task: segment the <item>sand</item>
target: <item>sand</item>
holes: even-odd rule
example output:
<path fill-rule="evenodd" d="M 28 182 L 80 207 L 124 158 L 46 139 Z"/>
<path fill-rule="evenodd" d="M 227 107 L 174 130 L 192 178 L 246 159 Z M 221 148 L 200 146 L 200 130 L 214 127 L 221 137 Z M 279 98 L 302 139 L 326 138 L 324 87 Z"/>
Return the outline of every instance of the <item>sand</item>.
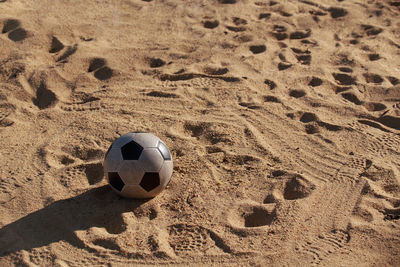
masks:
<path fill-rule="evenodd" d="M 111 266 L 146 265 L 207 266 L 400 266 L 400 2 L 396 0 L 369 1 L 359 0 L 332 1 L 300 0 L 265 1 L 251 0 L 154 0 L 42 1 L 2 0 L 0 4 L 0 259 L 0 266 Z M 171 182 L 161 194 L 151 200 L 132 200 L 120 198 L 109 187 L 103 173 L 103 156 L 114 139 L 130 131 L 147 131 L 159 136 L 170 148 L 175 164 Z"/>

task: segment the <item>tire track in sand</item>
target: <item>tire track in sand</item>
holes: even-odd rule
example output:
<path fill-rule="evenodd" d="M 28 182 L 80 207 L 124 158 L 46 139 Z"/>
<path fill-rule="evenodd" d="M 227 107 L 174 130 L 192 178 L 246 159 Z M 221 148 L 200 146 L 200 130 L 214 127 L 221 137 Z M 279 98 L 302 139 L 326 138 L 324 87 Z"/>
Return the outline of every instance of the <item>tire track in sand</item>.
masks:
<path fill-rule="evenodd" d="M 252 132 L 258 144 L 274 154 L 280 149 L 279 158 L 307 174 L 313 181 L 317 182 L 317 188 L 310 197 L 305 200 L 300 204 L 293 204 L 302 207 L 294 214 L 288 214 L 289 217 L 298 217 L 297 222 L 291 222 L 287 236 L 302 236 L 302 240 L 292 240 L 293 247 L 297 252 L 294 257 L 299 258 L 297 253 L 310 255 L 310 264 L 317 265 L 337 251 L 346 251 L 346 245 L 351 239 L 348 229 L 351 214 L 361 196 L 361 192 L 365 184 L 365 180 L 360 178 L 360 174 L 370 167 L 373 162 L 364 158 L 342 155 L 325 146 L 299 134 L 295 137 L 300 139 L 298 144 L 302 143 L 301 152 L 294 150 L 289 141 L 294 138 L 293 136 L 279 136 L 274 132 L 274 127 L 295 127 L 290 125 L 274 125 L 274 120 L 269 120 L 265 116 L 263 126 L 268 125 L 268 132 L 261 132 L 256 125 L 260 123 L 254 116 L 236 117 Z M 269 142 L 265 141 L 264 136 L 268 136 Z M 281 120 L 281 124 L 287 124 Z M 287 252 L 293 254 L 293 250 Z"/>

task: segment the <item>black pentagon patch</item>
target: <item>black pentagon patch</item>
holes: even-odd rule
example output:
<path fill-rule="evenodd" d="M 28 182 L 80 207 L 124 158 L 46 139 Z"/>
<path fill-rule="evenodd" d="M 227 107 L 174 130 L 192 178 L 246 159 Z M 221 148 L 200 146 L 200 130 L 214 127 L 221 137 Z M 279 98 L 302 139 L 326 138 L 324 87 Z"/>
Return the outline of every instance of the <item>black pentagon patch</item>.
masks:
<path fill-rule="evenodd" d="M 108 174 L 109 182 L 113 188 L 114 188 L 119 191 L 121 191 L 124 186 L 124 183 L 117 172 L 109 172 Z"/>
<path fill-rule="evenodd" d="M 169 150 L 165 144 L 161 142 L 159 142 L 157 148 L 160 152 L 162 156 L 164 159 L 165 160 L 171 160 L 171 155 Z"/>
<path fill-rule="evenodd" d="M 140 186 L 145 190 L 148 192 L 154 189 L 160 185 L 160 178 L 158 173 L 148 172 L 146 173 L 145 173 L 140 183 Z"/>
<path fill-rule="evenodd" d="M 123 159 L 126 160 L 138 160 L 140 156 L 142 151 L 143 151 L 143 147 L 133 141 L 130 141 L 130 142 L 121 147 L 121 151 Z"/>

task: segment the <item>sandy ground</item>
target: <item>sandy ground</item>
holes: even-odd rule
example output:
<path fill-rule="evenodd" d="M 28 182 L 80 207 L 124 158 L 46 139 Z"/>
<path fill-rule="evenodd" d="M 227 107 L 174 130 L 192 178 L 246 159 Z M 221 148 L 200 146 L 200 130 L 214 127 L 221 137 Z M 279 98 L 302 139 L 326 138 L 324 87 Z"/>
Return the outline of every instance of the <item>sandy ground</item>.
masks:
<path fill-rule="evenodd" d="M 140 0 L 56 1 L 1 0 L 0 9 L 0 266 L 124 266 L 128 265 L 235 266 L 400 266 L 400 2 L 396 0 L 346 0 L 342 1 L 292 0 L 185 0 Z M 111 190 L 103 176 L 103 156 L 114 139 L 129 131 L 148 131 L 160 137 L 169 147 L 174 157 L 174 171 L 171 183 L 159 196 L 147 201 L 121 199 Z"/>

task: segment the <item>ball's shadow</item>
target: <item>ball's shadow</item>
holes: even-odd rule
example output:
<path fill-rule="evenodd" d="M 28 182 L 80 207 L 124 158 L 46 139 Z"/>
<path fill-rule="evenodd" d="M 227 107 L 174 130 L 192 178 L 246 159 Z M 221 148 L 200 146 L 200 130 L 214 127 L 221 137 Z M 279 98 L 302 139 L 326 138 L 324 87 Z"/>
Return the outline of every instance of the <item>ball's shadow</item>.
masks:
<path fill-rule="evenodd" d="M 57 201 L 42 209 L 32 213 L 16 221 L 5 226 L 0 229 L 0 256 L 8 255 L 21 250 L 28 250 L 48 245 L 61 240 L 68 242 L 75 247 L 84 248 L 85 246 L 81 240 L 75 235 L 74 231 L 88 229 L 92 227 L 104 227 L 109 233 L 116 234 L 121 233 L 126 230 L 126 225 L 122 217 L 122 213 L 126 212 L 133 211 L 145 203 L 150 200 L 137 200 L 125 199 L 118 196 L 107 185 L 92 189 L 78 196 L 67 199 Z"/>

